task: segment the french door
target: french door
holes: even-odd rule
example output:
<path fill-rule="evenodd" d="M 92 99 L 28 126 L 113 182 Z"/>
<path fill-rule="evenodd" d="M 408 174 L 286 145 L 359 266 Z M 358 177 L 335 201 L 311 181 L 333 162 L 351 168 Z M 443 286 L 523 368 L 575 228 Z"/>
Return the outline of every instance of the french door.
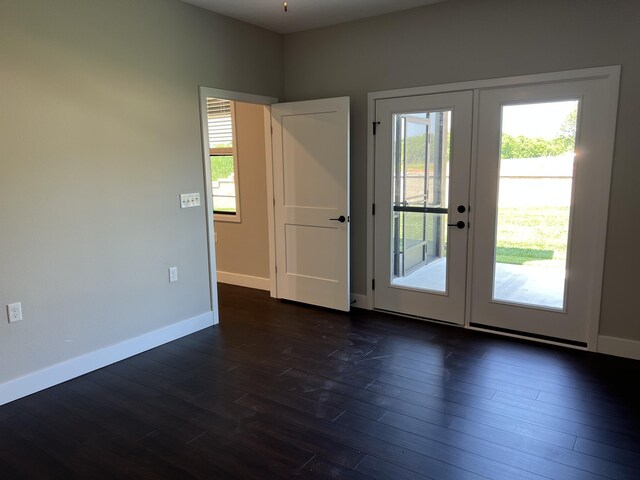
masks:
<path fill-rule="evenodd" d="M 595 77 L 405 97 L 378 99 L 375 104 L 377 131 L 375 139 L 375 308 L 453 323 L 518 333 L 587 346 L 590 322 L 598 318 L 613 139 L 613 129 L 605 128 L 604 119 L 614 120 L 616 102 L 608 79 Z"/>
<path fill-rule="evenodd" d="M 470 159 L 471 155 L 472 91 L 452 93 L 382 100 L 376 103 L 377 119 L 376 152 L 382 152 L 381 161 L 376 161 L 375 184 L 376 208 L 375 241 L 377 256 L 375 264 L 376 289 L 375 294 L 375 308 L 436 319 L 460 324 L 464 323 Z"/>
<path fill-rule="evenodd" d="M 475 181 L 475 199 L 471 287 L 471 324 L 559 339 L 586 346 L 588 338 L 588 323 L 594 308 L 594 300 L 599 299 L 601 271 L 611 164 L 607 160 L 610 147 L 604 127 L 609 99 L 606 83 L 599 79 L 585 80 L 480 91 L 478 99 L 478 160 Z M 546 150 L 517 153 L 518 142 L 542 143 Z"/>

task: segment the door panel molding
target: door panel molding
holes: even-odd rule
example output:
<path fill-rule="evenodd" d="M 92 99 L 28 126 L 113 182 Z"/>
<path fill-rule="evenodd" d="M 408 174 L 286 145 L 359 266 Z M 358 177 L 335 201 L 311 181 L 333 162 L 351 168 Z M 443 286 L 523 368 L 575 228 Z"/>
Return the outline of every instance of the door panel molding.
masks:
<path fill-rule="evenodd" d="M 350 310 L 350 276 L 349 233 L 350 229 L 349 192 L 349 97 L 276 104 L 271 106 L 275 232 L 277 267 L 277 297 L 345 311 Z"/>

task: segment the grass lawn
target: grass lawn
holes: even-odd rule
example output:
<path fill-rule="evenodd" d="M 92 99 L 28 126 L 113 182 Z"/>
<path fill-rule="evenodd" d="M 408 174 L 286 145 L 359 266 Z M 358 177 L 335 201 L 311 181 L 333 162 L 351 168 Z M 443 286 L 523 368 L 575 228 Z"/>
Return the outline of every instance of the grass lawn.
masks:
<path fill-rule="evenodd" d="M 233 156 L 214 156 L 210 156 L 211 166 L 211 170 L 212 180 L 216 181 L 220 179 L 227 178 L 234 172 L 234 163 Z"/>
<path fill-rule="evenodd" d="M 569 207 L 523 207 L 519 208 L 500 208 L 498 218 L 496 262 L 520 265 L 529 264 L 552 266 L 563 266 L 566 261 L 566 253 L 569 218 Z M 411 213 L 401 216 L 401 221 L 406 222 L 406 233 L 410 244 L 422 238 L 423 223 L 422 214 Z M 428 238 L 433 227 L 432 222 L 427 222 Z"/>
<path fill-rule="evenodd" d="M 570 207 L 522 207 L 520 208 L 500 208 L 498 213 L 497 262 L 521 265 L 527 263 L 534 263 L 539 265 L 564 264 L 566 260 L 566 253 Z"/>

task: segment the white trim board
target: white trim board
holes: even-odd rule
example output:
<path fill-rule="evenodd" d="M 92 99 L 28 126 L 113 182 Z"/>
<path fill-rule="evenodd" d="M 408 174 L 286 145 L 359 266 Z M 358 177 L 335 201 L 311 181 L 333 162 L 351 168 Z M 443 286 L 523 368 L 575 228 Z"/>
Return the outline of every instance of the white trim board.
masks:
<path fill-rule="evenodd" d="M 369 309 L 367 303 L 367 295 L 351 293 L 351 297 L 350 295 L 351 301 L 351 307 L 365 309 Z"/>
<path fill-rule="evenodd" d="M 268 278 L 246 275 L 221 271 L 217 271 L 217 276 L 218 282 L 222 283 L 268 291 L 271 291 L 271 280 Z"/>
<path fill-rule="evenodd" d="M 214 319 L 213 312 L 206 312 L 201 314 L 122 342 L 87 353 L 11 380 L 0 385 L 0 405 L 2 405 L 107 366 L 169 342 L 214 325 Z"/>
<path fill-rule="evenodd" d="M 597 352 L 601 353 L 640 360 L 640 341 L 600 335 L 598 338 Z"/>
<path fill-rule="evenodd" d="M 264 113 L 265 147 L 267 194 L 266 200 L 267 204 L 268 235 L 269 245 L 269 267 L 270 289 L 270 296 L 277 299 L 276 251 L 275 228 L 275 203 L 273 179 L 273 163 L 272 140 L 271 106 L 264 106 Z"/>

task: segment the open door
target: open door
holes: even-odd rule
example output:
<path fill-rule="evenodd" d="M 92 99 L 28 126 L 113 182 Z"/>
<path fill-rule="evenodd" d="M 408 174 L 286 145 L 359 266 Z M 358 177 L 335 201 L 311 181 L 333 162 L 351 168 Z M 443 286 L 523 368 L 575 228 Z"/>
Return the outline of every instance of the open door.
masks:
<path fill-rule="evenodd" d="M 271 106 L 274 189 L 277 297 L 339 310 L 350 311 L 349 220 L 349 97 L 277 104 Z"/>

